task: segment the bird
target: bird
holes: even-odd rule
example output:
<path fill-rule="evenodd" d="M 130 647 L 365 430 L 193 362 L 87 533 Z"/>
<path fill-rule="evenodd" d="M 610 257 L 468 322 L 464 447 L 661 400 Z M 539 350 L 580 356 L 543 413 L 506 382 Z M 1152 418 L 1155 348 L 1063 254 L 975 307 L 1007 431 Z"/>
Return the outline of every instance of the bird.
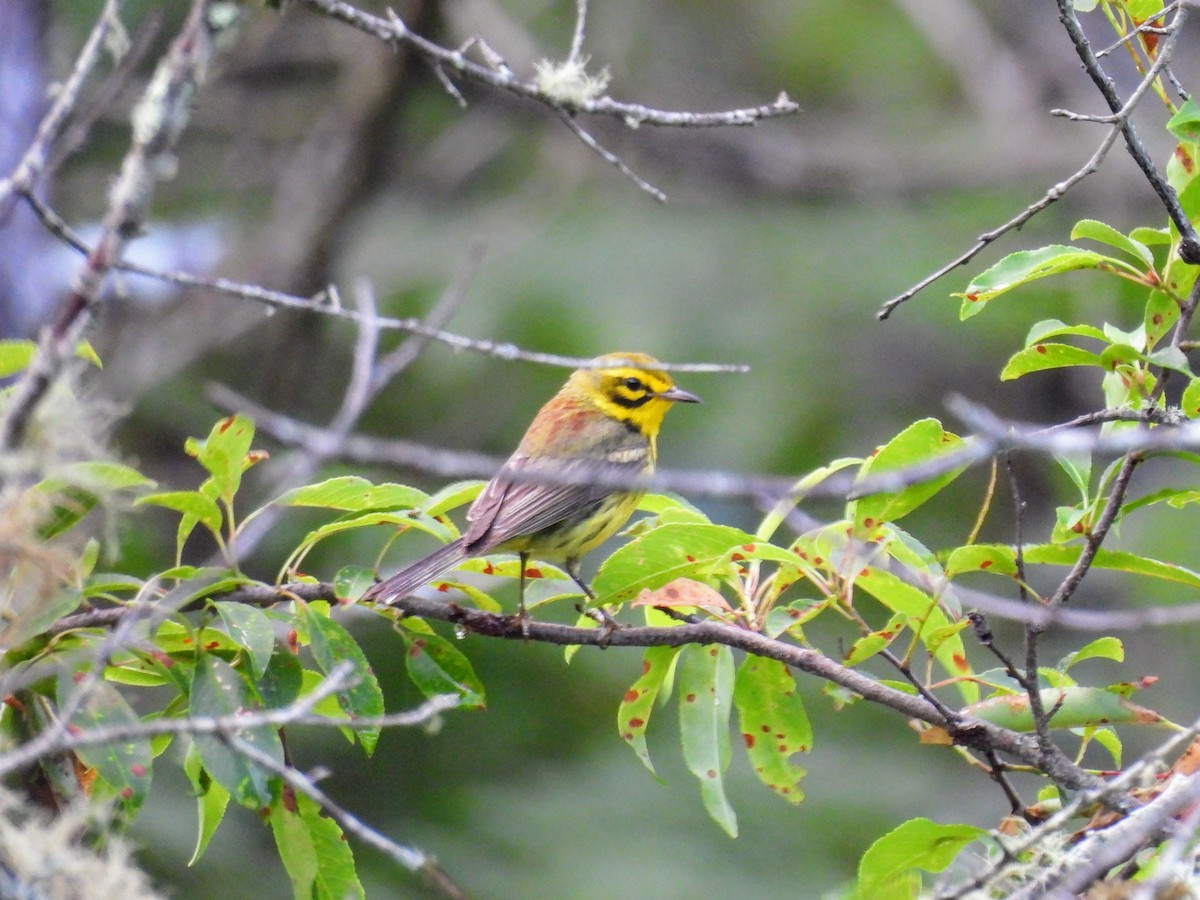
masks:
<path fill-rule="evenodd" d="M 616 533 L 635 511 L 643 491 L 613 487 L 613 483 L 653 473 L 657 456 L 657 437 L 666 411 L 676 403 L 700 403 L 700 397 L 679 387 L 656 359 L 641 352 L 617 352 L 597 357 L 587 366 L 573 372 L 559 392 L 538 411 L 516 449 L 469 507 L 466 528 L 460 537 L 365 591 L 362 599 L 386 606 L 407 596 L 469 558 L 500 552 L 516 552 L 520 558 L 519 619 L 525 629 L 527 620 L 524 599 L 526 569 L 530 557 L 560 564 L 590 600 L 596 597 L 579 571 L 582 557 Z"/>

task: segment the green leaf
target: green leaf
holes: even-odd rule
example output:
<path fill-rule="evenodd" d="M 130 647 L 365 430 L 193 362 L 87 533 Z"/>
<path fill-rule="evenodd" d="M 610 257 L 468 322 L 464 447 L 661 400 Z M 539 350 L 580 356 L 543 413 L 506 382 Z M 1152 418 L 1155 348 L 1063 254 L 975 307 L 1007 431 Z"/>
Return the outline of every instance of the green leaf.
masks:
<path fill-rule="evenodd" d="M 231 637 L 245 649 L 254 678 L 261 678 L 265 673 L 274 650 L 275 639 L 274 630 L 268 617 L 260 610 L 246 604 L 227 601 L 216 601 L 214 605 L 221 617 Z"/>
<path fill-rule="evenodd" d="M 854 642 L 846 653 L 842 661 L 843 666 L 852 667 L 872 657 L 888 647 L 903 630 L 908 620 L 908 616 L 898 614 L 893 616 L 885 628 L 865 635 Z"/>
<path fill-rule="evenodd" d="M 418 489 L 399 484 L 387 483 L 378 485 L 358 476 L 338 476 L 316 484 L 306 485 L 286 492 L 274 502 L 280 505 L 298 507 L 314 507 L 354 512 L 378 509 L 414 509 L 429 500 L 428 495 Z"/>
<path fill-rule="evenodd" d="M 730 759 L 729 720 L 734 679 L 732 653 L 729 647 L 722 645 L 688 645 L 680 651 L 677 679 L 680 703 L 680 725 L 683 755 L 688 768 L 700 781 L 702 798 L 706 811 L 732 838 L 737 836 L 736 816 L 725 795 L 722 778 Z"/>
<path fill-rule="evenodd" d="M 921 638 L 947 673 L 958 680 L 957 685 L 966 702 L 971 702 L 978 698 L 978 685 L 967 678 L 972 672 L 960 634 L 955 632 L 945 612 L 929 593 L 876 566 L 867 566 L 855 580 L 855 586 L 870 594 L 888 609 L 906 617 L 914 629 L 924 620 Z"/>
<path fill-rule="evenodd" d="M 785 664 L 749 654 L 737 671 L 734 692 L 734 701 L 739 713 L 739 725 L 751 764 L 758 778 L 768 787 L 792 804 L 803 802 L 804 794 L 799 785 L 807 771 L 789 762 L 794 754 L 807 752 L 812 748 L 813 734 L 804 705 L 796 690 L 794 678 Z"/>
<path fill-rule="evenodd" d="M 468 659 L 451 643 L 438 635 L 431 633 L 410 634 L 406 631 L 402 633 L 406 640 L 408 651 L 405 658 L 406 669 L 413 682 L 427 698 L 442 694 L 458 694 L 460 707 L 482 709 L 486 706 L 484 687 L 476 675 Z"/>
<path fill-rule="evenodd" d="M 1065 686 L 1040 690 L 1040 698 L 1044 711 L 1051 716 L 1048 723 L 1051 728 L 1096 727 L 1106 725 L 1164 725 L 1169 724 L 1161 715 L 1102 688 L 1078 686 Z M 964 713 L 1015 731 L 1032 732 L 1034 729 L 1028 694 L 1022 693 L 996 695 L 965 708 Z"/>
<path fill-rule="evenodd" d="M 1036 344 L 1031 347 L 1019 351 L 1008 360 L 1000 375 L 1002 381 L 1013 380 L 1023 375 L 1038 371 L 1075 366 L 1099 366 L 1101 361 L 1100 355 L 1071 345 L 1050 342 Z"/>
<path fill-rule="evenodd" d="M 352 565 L 343 567 L 336 572 L 332 581 L 335 593 L 339 600 L 350 602 L 357 601 L 376 581 L 374 570 L 364 566 Z"/>
<path fill-rule="evenodd" d="M 1183 141 L 1195 143 L 1200 142 L 1200 107 L 1193 98 L 1188 98 L 1167 123 L 1166 128 L 1176 137 Z"/>
<path fill-rule="evenodd" d="M 148 738 L 128 737 L 110 743 L 77 747 L 76 753 L 81 761 L 96 772 L 113 790 L 126 811 L 132 815 L 138 810 L 148 794 L 151 781 L 152 757 L 150 742 Z M 57 696 L 60 710 L 78 700 L 78 705 L 66 723 L 69 730 L 83 732 L 107 728 L 124 728 L 139 725 L 141 720 L 114 686 L 102 681 L 85 680 L 78 686 L 74 680 L 74 672 L 65 668 L 58 679 Z M 84 691 L 81 697 L 75 697 L 78 690 Z"/>
<path fill-rule="evenodd" d="M 1144 328 L 1146 335 L 1148 348 L 1152 348 L 1171 332 L 1178 320 L 1180 312 L 1179 306 L 1171 296 L 1164 291 L 1156 289 L 1151 291 L 1146 306 L 1144 318 Z"/>
<path fill-rule="evenodd" d="M 183 514 L 185 521 L 190 520 L 192 524 L 201 523 L 213 534 L 220 537 L 223 517 L 219 507 L 214 500 L 197 491 L 175 491 L 147 495 L 137 499 L 134 505 L 151 505 L 164 507 Z M 181 535 L 182 540 L 187 538 L 186 533 Z"/>
<path fill-rule="evenodd" d="M 1163 228 L 1137 227 L 1130 232 L 1130 237 L 1148 246 L 1165 246 L 1171 244 L 1171 239 L 1170 230 Z"/>
<path fill-rule="evenodd" d="M 984 829 L 964 824 L 941 825 L 924 818 L 917 818 L 902 824 L 873 843 L 859 860 L 858 887 L 861 900 L 889 900 L 897 896 L 893 891 L 895 882 L 914 869 L 937 873 L 945 870 L 965 846 L 979 839 L 987 833 Z"/>
<path fill-rule="evenodd" d="M 754 537 L 738 529 L 712 524 L 686 523 L 659 526 L 620 547 L 602 563 L 591 585 L 598 598 L 594 605 L 602 606 L 620 603 L 636 598 L 643 589 L 654 590 L 683 575 L 701 581 L 716 564 L 725 562 L 735 549 L 743 544 L 755 544 Z M 804 564 L 797 557 L 796 564 Z"/>
<path fill-rule="evenodd" d="M 478 480 L 467 480 L 453 483 L 444 487 L 430 496 L 426 502 L 423 512 L 428 516 L 436 517 L 473 501 L 483 489 L 485 482 Z"/>
<path fill-rule="evenodd" d="M 99 369 L 103 369 L 103 364 L 100 357 L 91 343 L 86 340 L 80 340 L 76 346 L 75 351 L 75 356 L 90 363 Z"/>
<path fill-rule="evenodd" d="M 1181 407 L 1184 414 L 1189 418 L 1200 418 L 1200 378 L 1192 378 L 1184 390 L 1181 399 Z"/>
<path fill-rule="evenodd" d="M 303 669 L 295 654 L 287 646 L 277 646 L 269 661 L 265 671 L 254 685 L 265 708 L 275 709 L 286 707 L 299 697 L 303 682 Z"/>
<path fill-rule="evenodd" d="M 861 470 L 860 481 L 867 480 L 873 475 L 926 462 L 959 449 L 963 446 L 962 438 L 944 430 L 938 419 L 926 418 L 913 423 L 880 448 L 865 464 Z M 897 520 L 908 514 L 930 499 L 958 476 L 965 469 L 965 464 L 951 471 L 892 493 L 877 493 L 855 500 L 852 505 L 856 536 L 868 539 L 872 537 L 880 524 Z"/>
<path fill-rule="evenodd" d="M 260 810 L 269 806 L 273 799 L 272 783 L 274 778 L 215 734 L 195 734 L 193 741 L 205 770 L 228 791 L 238 803 Z M 191 693 L 191 714 L 198 716 L 231 717 L 257 708 L 246 684 L 239 673 L 227 663 L 210 653 L 200 653 L 196 666 Z M 261 726 L 240 731 L 238 737 L 282 763 L 284 753 L 277 729 Z"/>
<path fill-rule="evenodd" d="M 217 488 L 217 496 L 230 501 L 236 494 L 240 484 L 242 474 L 253 461 L 249 454 L 255 431 L 253 420 L 239 414 L 222 419 L 215 424 L 207 439 L 202 442 L 188 441 L 187 448 L 210 474 Z"/>
<path fill-rule="evenodd" d="M 643 656 L 642 673 L 625 694 L 620 704 L 617 715 L 618 731 L 650 772 L 657 778 L 657 774 L 650 759 L 645 737 L 654 704 L 681 648 L 664 646 L 647 648 Z"/>
<path fill-rule="evenodd" d="M 27 368 L 36 353 L 37 345 L 33 340 L 13 339 L 0 340 L 0 378 L 7 378 Z"/>
<path fill-rule="evenodd" d="M 1100 549 L 1096 554 L 1092 563 L 1093 567 L 1122 571 L 1132 574 L 1180 583 L 1200 589 L 1200 574 L 1173 563 L 1159 561 L 1129 552 Z M 1073 566 L 1078 559 L 1081 549 L 1077 546 L 1045 544 L 1026 547 L 1023 555 L 1027 563 Z"/>
<path fill-rule="evenodd" d="M 1123 234 L 1108 224 L 1092 219 L 1083 219 L 1075 225 L 1070 236 L 1072 240 L 1089 239 L 1109 245 L 1130 255 L 1152 270 L 1154 265 L 1153 255 L 1147 246 Z"/>
<path fill-rule="evenodd" d="M 197 841 L 191 858 L 188 863 L 189 867 L 196 864 L 203 855 L 224 816 L 230 796 L 229 792 L 212 778 L 204 769 L 194 742 L 186 753 L 183 769 L 192 785 L 197 802 L 198 824 Z"/>
<path fill-rule="evenodd" d="M 341 828 L 318 804 L 305 794 L 286 790 L 283 798 L 271 808 L 270 821 L 278 850 L 292 885 L 295 900 L 349 900 L 366 897 L 356 872 L 352 850 Z"/>
<path fill-rule="evenodd" d="M 1080 649 L 1066 655 L 1059 663 L 1057 668 L 1063 672 L 1068 671 L 1074 665 L 1087 659 L 1098 658 L 1108 659 L 1120 662 L 1124 661 L 1124 650 L 1122 642 L 1118 638 L 1105 636 L 1094 640 Z"/>
<path fill-rule="evenodd" d="M 341 709 L 350 717 L 377 717 L 384 713 L 384 699 L 378 682 L 365 655 L 355 640 L 341 624 L 319 612 L 310 604 L 305 606 L 313 656 L 322 671 L 327 675 L 343 662 L 351 662 L 352 668 L 351 679 L 358 682 L 352 686 L 337 692 L 336 696 Z M 377 727 L 355 731 L 367 755 L 373 753 L 381 730 Z"/>
<path fill-rule="evenodd" d="M 1079 336 L 1097 339 L 1106 343 L 1110 342 L 1108 337 L 1101 329 L 1091 325 L 1069 325 L 1057 319 L 1049 319 L 1040 321 L 1031 327 L 1024 346 L 1027 348 L 1050 337 L 1065 335 Z"/>
<path fill-rule="evenodd" d="M 990 300 L 1012 289 L 1038 279 L 1063 272 L 1079 269 L 1095 269 L 1107 265 L 1126 269 L 1130 268 L 1120 261 L 1095 252 L 1066 245 L 1051 245 L 1034 250 L 1019 251 L 1007 256 L 973 279 L 963 293 L 953 295 L 964 298 L 959 317 L 964 320 L 979 313 Z"/>

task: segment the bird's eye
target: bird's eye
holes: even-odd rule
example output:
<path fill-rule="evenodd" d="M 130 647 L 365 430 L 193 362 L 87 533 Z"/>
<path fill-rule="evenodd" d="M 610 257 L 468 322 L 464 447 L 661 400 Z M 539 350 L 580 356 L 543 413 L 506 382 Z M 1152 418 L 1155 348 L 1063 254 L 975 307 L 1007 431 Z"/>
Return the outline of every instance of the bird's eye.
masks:
<path fill-rule="evenodd" d="M 639 392 L 645 389 L 641 380 L 635 377 L 629 377 L 624 380 L 623 384 L 626 389 L 631 392 Z"/>

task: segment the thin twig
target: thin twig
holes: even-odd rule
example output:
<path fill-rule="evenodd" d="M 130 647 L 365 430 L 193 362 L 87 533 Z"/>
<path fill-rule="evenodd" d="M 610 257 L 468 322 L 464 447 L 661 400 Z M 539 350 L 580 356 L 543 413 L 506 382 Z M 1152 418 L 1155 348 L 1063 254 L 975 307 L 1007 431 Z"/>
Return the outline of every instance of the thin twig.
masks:
<path fill-rule="evenodd" d="M 104 6 L 75 62 L 72 72 L 59 91 L 55 100 L 40 123 L 33 141 L 10 176 L 0 181 L 0 218 L 6 216 L 16 195 L 32 191 L 45 165 L 52 146 L 78 102 L 82 88 L 98 60 L 105 41 L 116 22 L 123 0 L 105 0 Z"/>

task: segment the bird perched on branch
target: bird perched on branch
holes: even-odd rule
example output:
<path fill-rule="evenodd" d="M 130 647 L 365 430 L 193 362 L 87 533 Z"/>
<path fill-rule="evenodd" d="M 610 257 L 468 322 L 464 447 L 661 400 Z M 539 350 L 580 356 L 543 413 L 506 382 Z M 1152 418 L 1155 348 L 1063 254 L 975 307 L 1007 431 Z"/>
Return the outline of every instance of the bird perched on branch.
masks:
<path fill-rule="evenodd" d="M 651 473 L 655 468 L 657 436 L 666 411 L 676 402 L 700 403 L 698 397 L 676 386 L 656 360 L 645 354 L 629 352 L 600 356 L 588 367 L 574 371 L 560 391 L 540 409 L 513 454 L 476 499 L 467 513 L 468 526 L 461 537 L 369 589 L 362 599 L 385 604 L 408 595 L 466 559 L 496 552 L 517 552 L 520 558 L 520 617 L 525 621 L 524 590 L 526 564 L 531 557 L 562 565 L 590 599 L 595 597 L 578 572 L 581 557 L 621 529 L 636 507 L 643 492 L 620 488 L 620 484 Z"/>

